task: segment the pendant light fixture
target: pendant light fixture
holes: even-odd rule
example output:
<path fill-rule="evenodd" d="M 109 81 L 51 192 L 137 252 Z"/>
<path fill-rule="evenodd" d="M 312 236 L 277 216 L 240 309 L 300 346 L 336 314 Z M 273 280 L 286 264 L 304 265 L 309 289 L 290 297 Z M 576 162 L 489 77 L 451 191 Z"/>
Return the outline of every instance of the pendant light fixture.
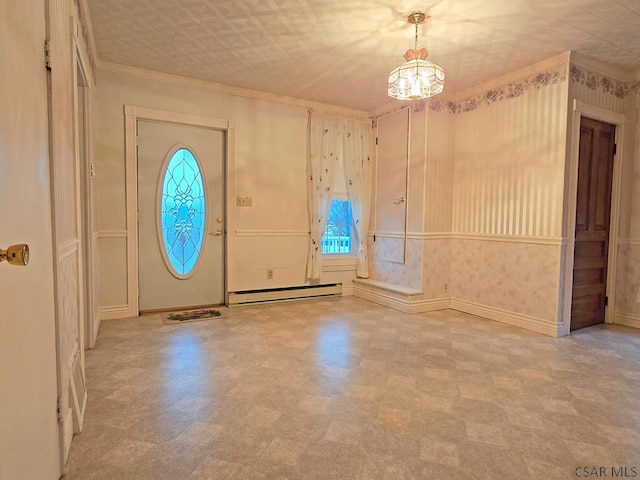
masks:
<path fill-rule="evenodd" d="M 418 36 L 418 25 L 424 22 L 427 17 L 424 13 L 416 12 L 407 17 L 408 22 L 415 25 L 415 38 L 414 49 L 407 50 L 404 55 L 405 63 L 391 72 L 388 78 L 388 96 L 402 100 L 412 100 L 428 98 L 442 92 L 444 87 L 444 71 L 437 65 L 427 60 L 428 53 L 425 48 L 417 49 Z"/>

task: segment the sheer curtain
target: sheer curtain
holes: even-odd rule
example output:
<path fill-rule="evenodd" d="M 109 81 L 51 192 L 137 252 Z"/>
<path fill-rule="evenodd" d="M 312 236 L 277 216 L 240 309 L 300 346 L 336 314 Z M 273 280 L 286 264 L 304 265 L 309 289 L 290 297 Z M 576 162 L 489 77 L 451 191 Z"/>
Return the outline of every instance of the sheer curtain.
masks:
<path fill-rule="evenodd" d="M 342 141 L 344 125 L 344 119 L 318 114 L 310 111 L 308 121 L 307 162 L 308 186 L 308 207 L 310 223 L 310 234 L 307 267 L 307 278 L 314 280 L 320 278 L 322 267 L 322 253 L 321 240 L 327 224 L 329 210 L 332 198 L 332 188 L 342 152 Z"/>
<path fill-rule="evenodd" d="M 357 254 L 356 275 L 360 278 L 369 278 L 367 243 L 367 237 L 369 229 L 372 186 L 373 163 L 372 148 L 372 127 L 370 122 L 355 120 L 346 120 L 343 138 L 343 158 L 347 190 L 351 205 L 354 224 L 356 232 L 358 249 Z"/>

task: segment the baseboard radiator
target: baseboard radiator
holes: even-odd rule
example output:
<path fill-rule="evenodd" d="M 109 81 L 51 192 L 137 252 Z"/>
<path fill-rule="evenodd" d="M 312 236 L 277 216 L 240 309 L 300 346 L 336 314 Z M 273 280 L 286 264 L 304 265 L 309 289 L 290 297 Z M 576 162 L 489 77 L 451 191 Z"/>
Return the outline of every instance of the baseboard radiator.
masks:
<path fill-rule="evenodd" d="M 234 292 L 229 292 L 229 306 L 257 303 L 283 301 L 310 298 L 324 296 L 338 296 L 342 295 L 342 284 L 326 284 L 328 285 L 305 286 L 271 289 Z"/>

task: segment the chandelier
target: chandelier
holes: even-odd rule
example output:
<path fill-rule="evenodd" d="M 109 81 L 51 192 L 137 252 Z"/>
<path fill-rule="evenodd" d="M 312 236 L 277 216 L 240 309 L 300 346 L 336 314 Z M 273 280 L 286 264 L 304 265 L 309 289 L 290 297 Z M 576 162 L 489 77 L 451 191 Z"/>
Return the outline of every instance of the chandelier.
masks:
<path fill-rule="evenodd" d="M 415 38 L 414 49 L 407 50 L 404 55 L 405 63 L 391 72 L 388 78 L 388 96 L 402 100 L 412 100 L 428 98 L 442 92 L 444 87 L 444 72 L 441 67 L 427 60 L 428 53 L 425 48 L 417 49 L 418 36 L 418 25 L 424 22 L 427 17 L 424 13 L 417 12 L 408 16 L 407 21 L 415 25 Z"/>

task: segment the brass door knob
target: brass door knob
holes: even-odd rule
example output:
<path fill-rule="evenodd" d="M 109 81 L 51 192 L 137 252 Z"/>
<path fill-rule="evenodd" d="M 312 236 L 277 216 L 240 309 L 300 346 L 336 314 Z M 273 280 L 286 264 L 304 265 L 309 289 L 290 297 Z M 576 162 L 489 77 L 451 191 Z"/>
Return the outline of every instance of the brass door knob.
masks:
<path fill-rule="evenodd" d="M 28 265 L 29 261 L 29 249 L 28 245 L 24 244 L 18 244 L 10 246 L 7 250 L 0 249 L 0 262 L 5 261 L 13 265 L 24 266 Z"/>

